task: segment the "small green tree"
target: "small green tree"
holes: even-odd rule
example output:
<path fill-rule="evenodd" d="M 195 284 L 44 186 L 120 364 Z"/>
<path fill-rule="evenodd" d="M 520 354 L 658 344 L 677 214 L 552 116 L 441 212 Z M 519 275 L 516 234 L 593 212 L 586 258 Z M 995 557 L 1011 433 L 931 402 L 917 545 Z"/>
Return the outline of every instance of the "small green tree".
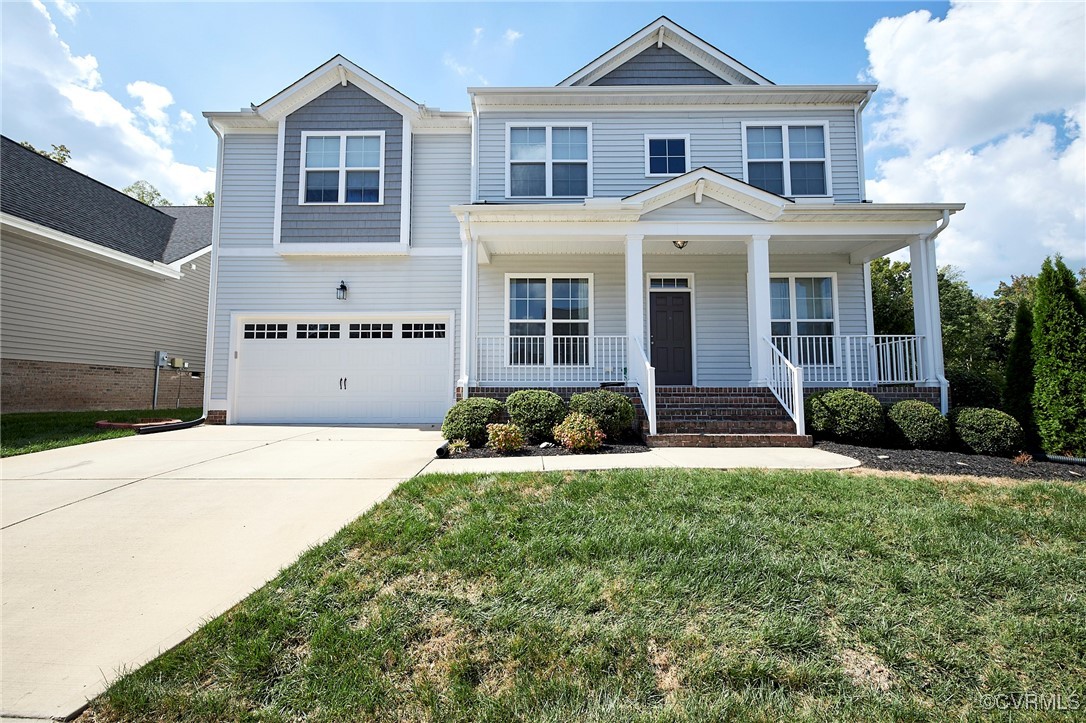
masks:
<path fill-rule="evenodd" d="M 146 180 L 138 180 L 121 191 L 147 205 L 154 206 L 170 206 L 173 204 L 162 195 L 158 189 Z"/>
<path fill-rule="evenodd" d="M 1005 381 L 1003 397 L 1003 409 L 1021 424 L 1029 444 L 1036 445 L 1037 439 L 1033 416 L 1032 398 L 1035 386 L 1033 352 L 1033 316 L 1030 304 L 1024 301 L 1018 302 L 1013 334 L 1010 344 L 1005 369 Z"/>
<path fill-rule="evenodd" d="M 39 149 L 35 147 L 30 143 L 26 141 L 22 141 L 20 145 L 43 156 L 63 165 L 67 165 L 71 156 L 71 151 L 64 145 L 50 144 L 53 150 L 51 152 Z"/>
<path fill-rule="evenodd" d="M 889 258 L 883 257 L 871 261 L 871 284 L 873 320 L 876 333 L 909 335 L 914 333 L 913 305 L 909 263 L 900 261 L 891 262 Z"/>
<path fill-rule="evenodd" d="M 1032 397 L 1034 418 L 1043 449 L 1050 454 L 1086 454 L 1086 300 L 1076 287 L 1076 278 L 1060 257 L 1056 256 L 1055 262 L 1046 257 L 1036 283 L 1033 314 L 1034 324 L 1032 333 L 1035 385 Z"/>
<path fill-rule="evenodd" d="M 201 195 L 196 195 L 194 198 L 196 204 L 202 206 L 214 206 L 214 192 L 210 190 Z"/>

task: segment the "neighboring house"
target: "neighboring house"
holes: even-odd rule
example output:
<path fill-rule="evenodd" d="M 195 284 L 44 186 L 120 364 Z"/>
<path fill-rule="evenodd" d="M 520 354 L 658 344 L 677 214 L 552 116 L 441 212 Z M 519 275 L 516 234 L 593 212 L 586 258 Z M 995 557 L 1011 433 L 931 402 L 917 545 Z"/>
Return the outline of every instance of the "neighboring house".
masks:
<path fill-rule="evenodd" d="M 202 402 L 213 208 L 205 207 L 171 207 L 153 208 L 3 137 L 0 144 L 0 401 L 3 412 L 150 408 L 158 391 L 158 407 L 199 406 Z M 183 359 L 188 369 L 157 368 L 157 352 L 166 352 L 168 360 Z"/>
<path fill-rule="evenodd" d="M 437 422 L 458 395 L 502 395 L 515 388 L 546 387 L 569 392 L 612 383 L 640 401 L 645 426 L 656 444 L 805 443 L 799 389 L 854 385 L 888 398 L 920 397 L 946 406 L 933 239 L 961 204 L 875 204 L 865 201 L 860 115 L 875 86 L 780 86 L 665 18 L 660 18 L 553 87 L 469 88 L 471 113 L 446 113 L 417 103 L 339 55 L 270 99 L 239 112 L 205 113 L 220 139 L 207 405 L 209 420 L 224 422 Z M 907 247 L 912 260 L 917 336 L 874 336 L 868 261 Z M 711 436 L 704 433 L 776 434 L 765 438 Z"/>

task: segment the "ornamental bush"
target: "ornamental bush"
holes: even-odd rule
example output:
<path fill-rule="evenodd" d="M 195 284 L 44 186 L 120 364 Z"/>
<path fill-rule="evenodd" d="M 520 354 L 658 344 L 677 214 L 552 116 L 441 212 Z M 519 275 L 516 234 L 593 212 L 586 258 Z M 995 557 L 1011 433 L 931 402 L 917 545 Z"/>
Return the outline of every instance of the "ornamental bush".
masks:
<path fill-rule="evenodd" d="M 951 403 L 956 407 L 997 407 L 1000 402 L 1000 391 L 998 383 L 985 374 L 965 368 L 948 368 L 945 373 L 949 386 Z"/>
<path fill-rule="evenodd" d="M 477 447 L 483 445 L 487 439 L 487 425 L 498 421 L 504 408 L 499 400 L 482 397 L 473 397 L 456 402 L 446 415 L 441 430 L 444 438 L 450 440 L 462 439 Z"/>
<path fill-rule="evenodd" d="M 522 449 L 525 445 L 524 436 L 517 425 L 496 423 L 487 425 L 487 447 L 503 453 L 513 452 Z"/>
<path fill-rule="evenodd" d="M 887 413 L 886 423 L 888 432 L 896 443 L 907 448 L 920 449 L 942 449 L 948 446 L 952 438 L 950 426 L 946 418 L 931 404 L 917 400 L 905 400 L 892 405 Z"/>
<path fill-rule="evenodd" d="M 599 448 L 606 436 L 595 419 L 579 412 L 572 412 L 558 425 L 553 430 L 554 439 L 565 448 L 577 452 L 584 452 L 593 451 Z"/>
<path fill-rule="evenodd" d="M 884 436 L 885 427 L 883 407 L 876 398 L 869 394 L 854 389 L 839 389 L 812 394 L 805 402 L 805 412 L 808 431 L 815 436 L 862 445 L 877 442 Z"/>
<path fill-rule="evenodd" d="M 631 428 L 636 415 L 634 406 L 625 395 L 605 389 L 599 389 L 588 392 L 572 395 L 569 407 L 572 412 L 579 412 L 595 419 L 609 440 L 616 442 Z"/>
<path fill-rule="evenodd" d="M 511 421 L 518 426 L 527 437 L 534 441 L 551 441 L 554 427 L 563 421 L 568 411 L 566 403 L 559 395 L 551 391 L 535 389 L 536 390 L 520 390 L 508 395 L 505 406 Z"/>
<path fill-rule="evenodd" d="M 1048 454 L 1086 455 L 1086 300 L 1076 287 L 1074 275 L 1058 256 L 1053 264 L 1051 258 L 1044 261 L 1034 289 L 1034 323 L 1032 335 L 1035 384 L 1032 396 L 1034 418 L 1043 448 Z"/>
<path fill-rule="evenodd" d="M 978 454 L 1001 456 L 1012 456 L 1022 448 L 1024 436 L 1022 427 L 1013 417 L 994 408 L 967 408 L 954 409 L 950 415 L 950 422 L 957 437 L 968 450 Z"/>

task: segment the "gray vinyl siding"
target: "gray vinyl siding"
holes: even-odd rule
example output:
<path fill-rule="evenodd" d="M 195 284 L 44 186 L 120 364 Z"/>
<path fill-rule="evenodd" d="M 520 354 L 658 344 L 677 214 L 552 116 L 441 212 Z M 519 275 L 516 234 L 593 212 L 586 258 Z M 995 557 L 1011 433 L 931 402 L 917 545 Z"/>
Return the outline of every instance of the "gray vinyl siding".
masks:
<path fill-rule="evenodd" d="M 857 203 L 860 199 L 855 123 L 852 111 L 845 109 L 821 110 L 817 107 L 783 111 L 586 111 L 582 113 L 533 111 L 485 113 L 481 116 L 479 126 L 479 200 L 505 203 L 506 147 L 506 124 L 526 122 L 547 123 L 592 122 L 593 196 L 598 197 L 625 197 L 655 185 L 664 179 L 645 176 L 644 135 L 690 135 L 691 168 L 706 166 L 738 179 L 744 178 L 741 122 L 746 121 L 780 121 L 801 120 L 829 122 L 829 147 L 834 200 Z"/>
<path fill-rule="evenodd" d="M 154 351 L 163 350 L 184 358 L 195 372 L 204 369 L 210 252 L 194 259 L 195 271 L 186 262 L 181 279 L 175 280 L 134 271 L 53 245 L 5 234 L 2 240 L 3 263 L 0 267 L 0 347 L 4 358 L 129 367 L 153 368 Z"/>
<path fill-rule="evenodd" d="M 212 400 L 227 399 L 231 312 L 249 312 L 264 315 L 328 312 L 337 314 L 387 312 L 454 312 L 454 329 L 447 331 L 454 347 L 459 344 L 460 302 L 460 259 L 456 257 L 290 257 L 219 257 L 217 302 L 214 331 L 214 360 L 210 385 Z M 334 291 L 340 280 L 345 280 L 350 290 L 347 301 L 336 301 Z M 457 358 L 454 375 L 459 368 Z"/>
<path fill-rule="evenodd" d="M 273 241 L 275 206 L 277 136 L 273 133 L 251 134 L 231 134 L 224 135 L 223 149 L 222 188 L 216 201 L 220 218 L 219 247 L 271 247 Z"/>
<path fill-rule="evenodd" d="M 322 242 L 326 243 L 367 242 L 396 243 L 400 241 L 401 171 L 403 117 L 351 83 L 344 86 L 337 85 L 286 117 L 285 123 L 281 242 L 286 243 Z M 383 200 L 382 205 L 299 205 L 301 138 L 303 132 L 384 131 Z"/>
<path fill-rule="evenodd" d="M 411 246 L 416 247 L 459 246 L 459 225 L 449 205 L 470 203 L 471 145 L 471 134 L 416 134 L 413 139 L 412 157 L 413 163 L 413 188 L 411 208 Z"/>
<path fill-rule="evenodd" d="M 652 85 L 724 85 L 743 82 L 737 78 L 726 79 L 719 76 L 666 45 L 658 49 L 654 43 L 640 53 L 591 84 L 597 86 Z"/>
<path fill-rule="evenodd" d="M 837 272 L 837 289 L 838 309 L 840 316 L 837 333 L 847 335 L 867 335 L 867 301 L 864 287 L 863 266 L 850 264 L 847 255 L 770 255 L 770 273 L 784 273 L 802 275 L 816 275 L 820 273 Z"/>

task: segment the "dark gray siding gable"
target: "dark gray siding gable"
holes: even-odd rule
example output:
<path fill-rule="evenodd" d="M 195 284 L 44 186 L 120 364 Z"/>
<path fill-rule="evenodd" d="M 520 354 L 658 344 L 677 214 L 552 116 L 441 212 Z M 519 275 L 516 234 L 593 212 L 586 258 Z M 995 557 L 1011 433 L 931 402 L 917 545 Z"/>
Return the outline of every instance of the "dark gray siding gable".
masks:
<path fill-rule="evenodd" d="M 285 123 L 281 243 L 321 242 L 326 243 L 375 242 L 398 243 L 400 238 L 402 131 L 403 120 L 401 115 L 352 84 L 338 85 L 287 116 Z M 383 205 L 299 205 L 301 138 L 302 131 L 384 131 Z"/>
<path fill-rule="evenodd" d="M 591 84 L 598 86 L 634 85 L 726 85 L 732 84 L 666 45 L 659 49 L 654 44 Z"/>

